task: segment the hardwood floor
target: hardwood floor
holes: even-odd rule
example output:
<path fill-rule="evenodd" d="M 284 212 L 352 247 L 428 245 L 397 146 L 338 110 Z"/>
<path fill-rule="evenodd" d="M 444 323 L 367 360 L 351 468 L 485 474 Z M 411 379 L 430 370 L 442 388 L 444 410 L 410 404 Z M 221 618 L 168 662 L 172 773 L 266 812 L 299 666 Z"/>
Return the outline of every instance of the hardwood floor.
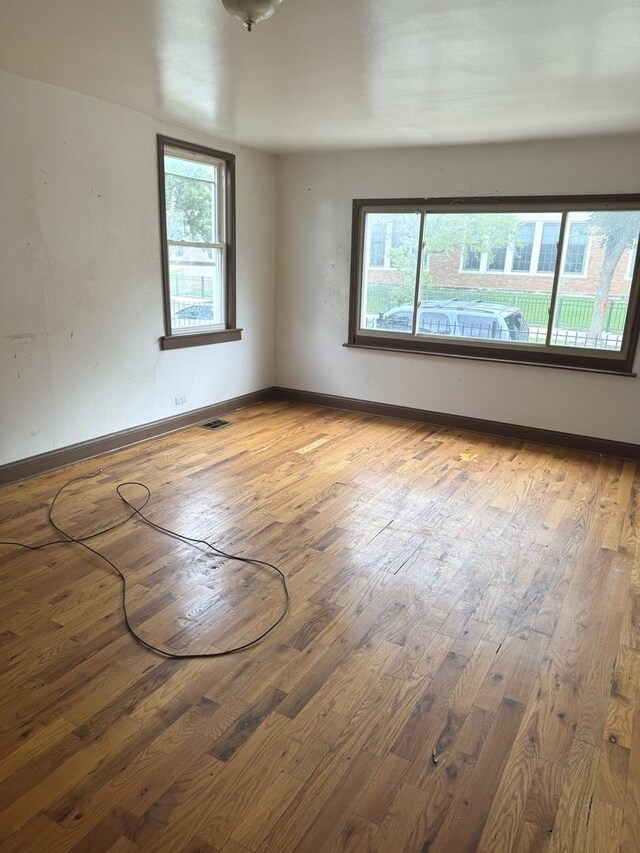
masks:
<path fill-rule="evenodd" d="M 276 562 L 287 575 L 292 607 L 283 625 L 251 651 L 215 659 L 180 661 L 155 656 L 136 644 L 124 630 L 118 578 L 103 563 L 73 544 L 32 553 L 0 549 L 1 613 L 0 830 L 3 851 L 225 851 L 294 851 L 541 851 L 640 852 L 640 570 L 638 566 L 640 473 L 635 464 L 370 417 L 274 402 L 232 414 L 230 427 L 212 433 L 197 427 L 0 490 L 0 538 L 42 542 L 51 537 L 45 505 L 69 477 L 105 469 L 93 480 L 74 485 L 61 499 L 57 517 L 77 535 L 123 517 L 113 486 L 123 480 L 143 480 L 154 492 L 147 511 L 152 520 L 192 535 L 207 536 L 226 549 Z M 132 620 L 146 638 L 178 650 L 219 650 L 261 632 L 280 610 L 283 594 L 277 579 L 259 569 L 216 559 L 133 521 L 94 542 L 128 574 Z"/>

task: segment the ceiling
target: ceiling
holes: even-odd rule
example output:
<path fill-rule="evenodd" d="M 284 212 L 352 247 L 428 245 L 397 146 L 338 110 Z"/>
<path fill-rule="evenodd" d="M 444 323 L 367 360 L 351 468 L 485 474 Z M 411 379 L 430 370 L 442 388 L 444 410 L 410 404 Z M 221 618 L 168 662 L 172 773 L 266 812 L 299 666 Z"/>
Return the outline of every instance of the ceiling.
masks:
<path fill-rule="evenodd" d="M 640 4 L 635 0 L 315 0 L 285 0 L 274 16 L 250 34 L 225 12 L 218 0 L 0 0 L 0 68 L 139 110 L 166 121 L 272 151 L 450 144 L 640 131 Z"/>

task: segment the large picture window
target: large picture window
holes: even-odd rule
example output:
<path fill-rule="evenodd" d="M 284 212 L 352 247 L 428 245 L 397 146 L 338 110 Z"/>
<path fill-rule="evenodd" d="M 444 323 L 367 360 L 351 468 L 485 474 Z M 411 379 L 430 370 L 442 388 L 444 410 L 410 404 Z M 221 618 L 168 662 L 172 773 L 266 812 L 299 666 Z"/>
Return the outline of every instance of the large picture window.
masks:
<path fill-rule="evenodd" d="M 163 349 L 220 342 L 240 339 L 241 331 L 235 328 L 235 159 L 233 155 L 159 136 L 158 143 L 162 251 L 166 334 L 162 341 Z"/>
<path fill-rule="evenodd" d="M 640 195 L 484 199 L 354 200 L 350 320 L 348 345 L 631 373 L 637 343 L 639 318 L 637 243 L 640 230 Z M 373 264 L 382 257 L 381 237 L 384 233 L 392 263 Z"/>

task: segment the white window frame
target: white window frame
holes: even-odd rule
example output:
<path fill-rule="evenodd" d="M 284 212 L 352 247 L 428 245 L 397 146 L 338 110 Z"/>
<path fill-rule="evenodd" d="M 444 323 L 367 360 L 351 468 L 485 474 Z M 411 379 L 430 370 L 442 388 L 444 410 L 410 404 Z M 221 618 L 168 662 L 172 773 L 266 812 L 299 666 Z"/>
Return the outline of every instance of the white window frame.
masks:
<path fill-rule="evenodd" d="M 561 275 L 562 278 L 581 279 L 586 279 L 588 276 L 589 266 L 591 258 L 592 238 L 591 233 L 588 233 L 587 238 L 584 261 L 583 271 L 579 273 L 566 271 L 566 256 L 563 260 Z M 566 246 L 568 247 L 571 234 L 571 229 L 574 224 L 580 224 L 581 220 L 575 219 L 567 224 L 569 231 L 566 238 Z"/>
<path fill-rule="evenodd" d="M 628 253 L 627 264 L 624 277 L 625 280 L 631 281 L 635 264 L 637 252 L 638 252 L 638 242 L 636 241 L 633 246 L 628 249 Z"/>

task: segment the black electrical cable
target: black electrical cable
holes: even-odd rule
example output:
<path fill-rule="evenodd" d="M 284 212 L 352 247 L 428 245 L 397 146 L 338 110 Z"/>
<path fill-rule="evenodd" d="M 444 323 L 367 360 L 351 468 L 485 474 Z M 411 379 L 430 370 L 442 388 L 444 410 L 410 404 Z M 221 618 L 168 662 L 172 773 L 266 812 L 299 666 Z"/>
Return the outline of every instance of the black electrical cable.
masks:
<path fill-rule="evenodd" d="M 126 628 L 139 644 L 151 651 L 169 658 L 184 659 L 212 658 L 235 653 L 245 650 L 257 644 L 275 629 L 284 619 L 288 611 L 290 599 L 285 575 L 278 567 L 266 561 L 228 553 L 216 547 L 206 540 L 184 535 L 156 523 L 149 519 L 142 511 L 151 500 L 151 491 L 145 484 L 134 481 L 119 483 L 115 488 L 117 495 L 130 511 L 125 518 L 107 527 L 83 536 L 73 536 L 65 530 L 53 518 L 54 510 L 59 497 L 72 484 L 93 478 L 101 473 L 102 468 L 94 474 L 75 478 L 66 482 L 55 494 L 48 509 L 47 516 L 50 525 L 64 538 L 50 541 L 35 546 L 15 541 L 0 541 L 0 546 L 10 546 L 35 551 L 56 545 L 77 544 L 106 562 L 117 574 L 121 580 L 122 608 Z M 243 644 L 219 651 L 198 653 L 177 652 L 156 646 L 141 637 L 130 623 L 127 608 L 127 578 L 113 561 L 98 550 L 85 543 L 90 540 L 96 538 L 126 524 L 134 518 L 138 518 L 152 528 L 164 534 L 189 544 L 206 546 L 215 554 L 234 561 L 266 567 L 276 572 L 282 585 L 284 594 L 284 606 L 279 616 L 269 627 L 256 637 Z M 143 489 L 146 493 L 142 505 L 136 508 L 120 491 L 127 486 L 135 486 Z"/>

